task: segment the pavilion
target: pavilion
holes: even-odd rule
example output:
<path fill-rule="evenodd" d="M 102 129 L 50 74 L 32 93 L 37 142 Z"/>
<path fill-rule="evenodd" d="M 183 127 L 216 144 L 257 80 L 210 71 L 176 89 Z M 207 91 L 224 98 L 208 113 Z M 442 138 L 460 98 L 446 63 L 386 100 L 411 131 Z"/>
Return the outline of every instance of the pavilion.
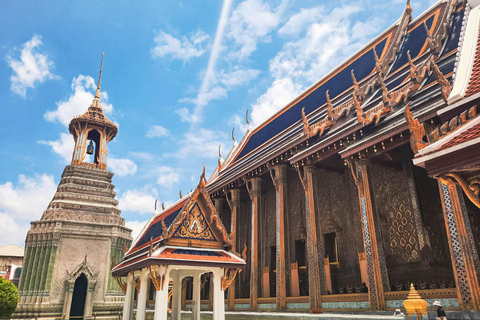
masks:
<path fill-rule="evenodd" d="M 200 319 L 200 279 L 203 274 L 213 273 L 213 320 L 225 319 L 225 291 L 245 265 L 246 247 L 241 258 L 237 253 L 232 250 L 232 234 L 228 234 L 220 218 L 217 214 L 209 196 L 205 189 L 206 181 L 204 171 L 195 190 L 168 208 L 155 214 L 126 253 L 122 262 L 113 268 L 113 273 L 125 294 L 125 301 L 123 315 L 124 320 L 132 319 L 133 313 L 134 291 L 136 287 L 138 294 L 136 320 L 144 320 L 146 315 L 147 289 L 150 278 L 156 290 L 154 320 L 167 320 L 169 296 L 169 283 L 173 280 L 172 291 L 172 308 L 171 319 L 181 319 L 182 279 L 188 277 L 193 277 L 192 319 L 196 320 Z M 121 279 L 126 276 L 126 283 Z"/>

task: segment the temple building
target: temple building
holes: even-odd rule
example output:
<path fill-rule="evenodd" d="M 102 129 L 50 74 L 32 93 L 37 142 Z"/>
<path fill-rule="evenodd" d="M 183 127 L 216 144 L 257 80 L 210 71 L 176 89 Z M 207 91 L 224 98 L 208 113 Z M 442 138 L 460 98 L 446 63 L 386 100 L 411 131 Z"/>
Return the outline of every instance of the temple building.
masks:
<path fill-rule="evenodd" d="M 447 310 L 479 310 L 480 244 L 480 120 L 478 106 L 480 95 L 480 1 L 442 0 L 413 20 L 409 0 L 398 21 L 258 127 L 248 129 L 241 141 L 235 143 L 225 160 L 220 156 L 217 167 L 205 185 L 205 199 L 212 199 L 215 211 L 225 225 L 232 251 L 246 247 L 245 269 L 235 277 L 225 293 L 228 310 L 328 311 L 391 310 L 402 307 L 411 283 L 429 304 L 438 299 Z M 165 266 L 176 262 L 153 262 L 166 252 L 169 237 L 174 229 L 171 224 L 180 211 L 184 213 L 189 196 L 155 215 L 129 250 L 129 257 L 112 271 L 128 289 L 137 281 L 146 286 L 135 302 L 137 320 L 152 317 L 163 319 L 154 306 L 155 295 L 165 294 L 149 282 L 142 268 L 156 263 L 159 274 L 168 278 Z M 198 279 L 182 281 L 181 306 L 198 308 Z M 218 286 L 218 275 L 202 277 L 200 308 L 211 309 L 211 286 Z M 148 254 L 150 238 L 155 250 Z M 132 292 L 127 290 L 127 300 L 131 301 Z M 124 314 L 124 320 L 131 319 L 131 313 Z M 136 267 L 123 267 L 131 262 Z M 186 246 L 197 247 L 193 242 Z"/>
<path fill-rule="evenodd" d="M 117 318 L 123 307 L 124 297 L 119 286 L 110 273 L 113 261 L 120 261 L 123 257 L 125 248 L 131 244 L 131 230 L 125 227 L 125 220 L 121 217 L 112 182 L 113 173 L 107 170 L 108 143 L 114 138 L 118 130 L 118 126 L 106 118 L 102 109 L 100 98 L 101 68 L 97 88 L 93 102 L 85 113 L 71 120 L 69 130 L 75 141 L 71 164 L 65 167 L 55 195 L 39 221 L 33 221 L 26 237 L 24 265 L 19 285 L 19 302 L 14 318 L 55 317 L 90 317 L 94 315 L 111 315 Z M 93 161 L 87 162 L 91 154 Z"/>

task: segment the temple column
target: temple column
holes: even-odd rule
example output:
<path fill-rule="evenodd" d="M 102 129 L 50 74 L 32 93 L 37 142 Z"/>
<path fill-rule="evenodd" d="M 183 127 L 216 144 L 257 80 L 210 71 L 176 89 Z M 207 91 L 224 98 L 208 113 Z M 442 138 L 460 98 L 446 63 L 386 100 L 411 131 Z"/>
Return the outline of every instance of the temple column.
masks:
<path fill-rule="evenodd" d="M 201 293 L 201 273 L 195 272 L 193 276 L 193 287 L 192 308 L 192 320 L 200 320 L 200 313 L 201 301 L 200 297 Z"/>
<path fill-rule="evenodd" d="M 462 192 L 457 185 L 452 182 L 443 180 L 439 180 L 439 186 L 444 214 L 444 218 L 448 237 L 449 246 L 456 285 L 460 308 L 477 310 L 480 309 L 480 287 L 479 283 L 480 269 L 479 259 L 473 237 L 470 223 L 466 209 Z"/>
<path fill-rule="evenodd" d="M 316 312 L 321 312 L 322 306 L 321 295 L 326 293 L 325 269 L 320 266 L 320 258 L 323 262 L 324 253 L 322 239 L 317 236 L 315 209 L 315 193 L 314 174 L 316 169 L 314 165 L 308 165 L 304 167 L 303 175 L 298 167 L 297 169 L 305 192 L 305 215 L 307 239 L 307 253 L 308 273 L 309 287 L 310 309 Z"/>
<path fill-rule="evenodd" d="M 123 320 L 129 320 L 133 319 L 133 313 L 134 291 L 135 289 L 134 284 L 134 280 L 133 273 L 131 272 L 127 275 L 127 279 L 126 282 L 127 286 L 125 296 L 123 312 Z M 69 313 L 65 315 L 68 317 Z"/>
<path fill-rule="evenodd" d="M 173 286 L 172 291 L 173 289 L 171 319 L 174 320 L 181 320 L 181 310 L 182 288 L 182 279 L 178 273 L 178 270 L 173 277 Z"/>
<path fill-rule="evenodd" d="M 289 264 L 287 261 L 288 238 L 287 234 L 285 210 L 286 208 L 285 198 L 287 179 L 287 169 L 286 165 L 282 164 L 280 165 L 276 165 L 270 168 L 271 177 L 276 190 L 276 304 L 277 310 L 281 311 L 286 310 L 287 282 L 287 276 Z"/>
<path fill-rule="evenodd" d="M 163 266 L 157 267 L 159 270 L 159 274 L 164 276 L 163 281 L 161 277 L 159 280 L 159 287 L 156 293 L 155 302 L 155 309 L 154 320 L 167 320 L 168 312 L 168 295 L 169 271 Z"/>
<path fill-rule="evenodd" d="M 378 222 L 375 216 L 373 198 L 372 200 L 369 178 L 368 160 L 360 160 L 354 161 L 348 163 L 357 186 L 362 220 L 363 230 L 363 236 L 366 259 L 367 260 L 369 299 L 371 309 L 385 309 L 386 305 L 384 293 L 385 287 L 388 291 L 389 286 L 388 281 L 388 276 L 385 258 Z"/>
<path fill-rule="evenodd" d="M 251 256 L 250 291 L 250 310 L 258 310 L 258 282 L 259 266 L 258 262 L 259 258 L 259 233 L 258 229 L 260 204 L 261 188 L 261 178 L 256 177 L 246 181 L 246 186 L 252 203 L 251 212 L 251 245 L 250 252 Z"/>
<path fill-rule="evenodd" d="M 218 268 L 213 271 L 213 300 L 214 298 L 213 307 L 213 316 L 212 320 L 225 320 L 225 311 L 224 292 L 221 287 L 221 281 L 223 274 L 223 269 Z"/>
<path fill-rule="evenodd" d="M 148 268 L 144 268 L 141 270 L 140 277 L 140 288 L 138 296 L 137 309 L 136 320 L 145 320 L 146 312 L 146 306 L 148 290 L 149 272 Z"/>
<path fill-rule="evenodd" d="M 240 189 L 233 189 L 229 190 L 230 198 L 226 194 L 226 198 L 231 211 L 231 228 L 230 230 L 233 237 L 231 238 L 232 242 L 232 250 L 236 252 L 237 233 L 236 235 L 237 217 L 239 211 L 240 203 Z M 228 310 L 234 310 L 235 306 L 235 281 L 233 281 L 228 289 Z"/>

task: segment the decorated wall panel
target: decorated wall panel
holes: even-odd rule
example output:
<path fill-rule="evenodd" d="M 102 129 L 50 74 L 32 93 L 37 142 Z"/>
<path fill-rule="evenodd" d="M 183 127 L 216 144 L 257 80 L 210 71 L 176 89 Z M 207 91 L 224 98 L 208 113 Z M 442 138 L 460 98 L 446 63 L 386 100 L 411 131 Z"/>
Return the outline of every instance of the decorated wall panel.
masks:
<path fill-rule="evenodd" d="M 245 190 L 241 195 L 240 209 L 237 218 L 237 252 L 242 252 L 245 246 L 247 247 L 247 256 L 245 269 L 236 276 L 236 298 L 249 298 L 250 294 L 250 284 L 251 264 L 250 260 L 251 236 L 250 238 L 251 230 L 251 202 Z"/>
<path fill-rule="evenodd" d="M 287 182 L 288 194 L 287 209 L 286 213 L 288 216 L 289 225 L 290 253 L 290 262 L 292 263 L 296 262 L 295 245 L 295 241 L 300 240 L 306 240 L 305 217 L 305 193 L 297 173 L 293 170 L 288 170 Z"/>
<path fill-rule="evenodd" d="M 260 208 L 260 225 L 259 242 L 261 246 L 260 256 L 259 260 L 262 267 L 270 267 L 270 264 L 271 260 L 275 261 L 274 256 L 272 260 L 271 257 L 272 252 L 271 247 L 275 247 L 276 243 L 274 226 L 276 221 L 275 217 L 276 203 L 276 192 L 271 180 L 266 179 L 262 184 L 262 194 Z M 272 268 L 270 268 L 271 279 L 275 279 Z M 275 296 L 275 292 L 271 291 L 271 295 Z M 274 287 L 272 284 L 270 288 Z"/>
<path fill-rule="evenodd" d="M 337 242 L 338 261 L 338 265 L 331 267 L 333 293 L 353 293 L 360 288 L 361 284 L 360 270 L 358 260 L 358 252 L 363 251 L 363 243 L 360 224 L 360 215 L 358 207 L 358 197 L 352 185 L 352 181 L 345 171 L 344 167 L 339 159 L 334 159 L 326 163 L 325 169 L 320 169 L 316 171 L 315 179 L 317 184 L 316 189 L 317 219 L 321 233 L 318 235 L 323 238 L 326 234 L 335 233 Z M 324 266 L 323 255 L 319 265 Z"/>

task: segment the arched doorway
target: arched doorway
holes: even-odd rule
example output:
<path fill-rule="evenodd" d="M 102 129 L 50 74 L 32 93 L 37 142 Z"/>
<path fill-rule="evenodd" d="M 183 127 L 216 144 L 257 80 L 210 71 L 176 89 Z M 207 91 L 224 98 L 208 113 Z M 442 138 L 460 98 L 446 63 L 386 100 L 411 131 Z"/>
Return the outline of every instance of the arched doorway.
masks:
<path fill-rule="evenodd" d="M 75 282 L 72 300 L 71 305 L 70 313 L 70 317 L 76 317 L 73 319 L 83 319 L 84 313 L 86 298 L 88 282 L 87 277 L 82 272 L 78 278 L 77 278 Z"/>

